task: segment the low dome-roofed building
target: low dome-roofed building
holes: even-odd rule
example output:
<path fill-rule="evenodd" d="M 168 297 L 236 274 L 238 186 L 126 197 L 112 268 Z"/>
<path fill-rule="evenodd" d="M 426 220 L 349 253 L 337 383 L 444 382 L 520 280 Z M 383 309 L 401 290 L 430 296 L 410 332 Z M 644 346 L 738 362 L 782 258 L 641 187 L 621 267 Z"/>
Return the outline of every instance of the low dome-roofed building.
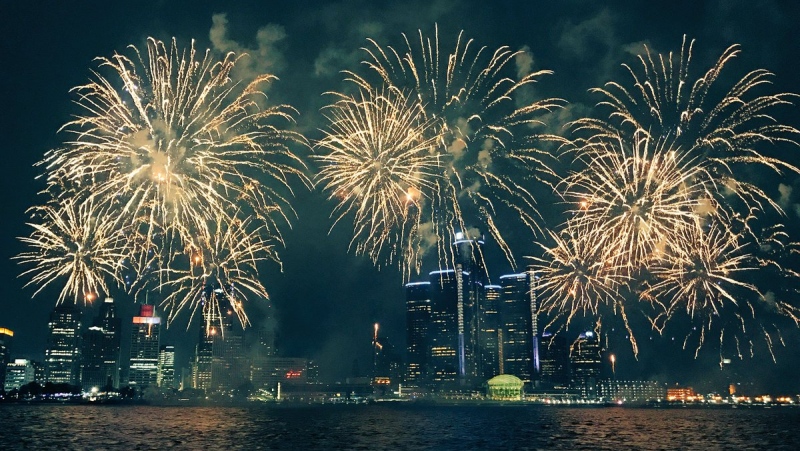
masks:
<path fill-rule="evenodd" d="M 494 377 L 487 382 L 488 393 L 487 394 L 490 399 L 495 400 L 522 400 L 522 389 L 524 384 L 521 379 L 515 376 L 506 374 L 502 374 Z"/>

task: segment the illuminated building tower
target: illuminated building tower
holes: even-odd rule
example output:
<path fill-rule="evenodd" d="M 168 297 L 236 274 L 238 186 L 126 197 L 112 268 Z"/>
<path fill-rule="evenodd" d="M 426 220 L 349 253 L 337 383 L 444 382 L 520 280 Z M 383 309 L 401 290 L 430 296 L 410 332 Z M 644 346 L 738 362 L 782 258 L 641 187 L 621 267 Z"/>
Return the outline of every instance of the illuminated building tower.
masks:
<path fill-rule="evenodd" d="M 501 295 L 501 286 L 497 285 L 485 285 L 481 305 L 480 303 L 478 313 L 480 327 L 478 344 L 480 352 L 479 355 L 480 360 L 478 366 L 481 372 L 478 377 L 484 381 L 488 380 L 500 374 L 499 354 L 499 311 Z"/>
<path fill-rule="evenodd" d="M 203 322 L 200 327 L 200 338 L 197 349 L 194 365 L 194 387 L 215 392 L 226 392 L 231 391 L 250 379 L 250 364 L 245 355 L 243 333 L 229 300 L 222 288 L 209 285 L 203 289 Z"/>
<path fill-rule="evenodd" d="M 129 384 L 143 388 L 157 385 L 161 318 L 156 316 L 154 305 L 142 305 L 140 309 L 140 315 L 133 317 L 133 325 L 131 334 L 130 359 Z"/>
<path fill-rule="evenodd" d="M 501 290 L 501 300 L 500 315 L 502 319 L 502 344 L 503 366 L 504 373 L 516 376 L 528 385 L 536 381 L 538 362 L 538 334 L 536 316 L 536 299 L 534 287 L 535 279 L 531 271 L 523 273 L 501 276 L 500 280 Z"/>
<path fill-rule="evenodd" d="M 428 337 L 428 328 L 431 317 L 430 282 L 406 283 L 406 309 L 407 331 L 407 356 L 406 383 L 413 385 L 420 385 L 425 383 L 428 360 L 427 353 L 429 348 Z"/>
<path fill-rule="evenodd" d="M 172 345 L 162 345 L 159 350 L 157 383 L 160 388 L 169 389 L 174 388 L 175 376 L 175 347 Z"/>
<path fill-rule="evenodd" d="M 435 386 L 439 386 L 456 382 L 460 376 L 464 376 L 464 365 L 463 304 L 459 301 L 463 299 L 464 283 L 464 275 L 462 271 L 457 272 L 453 270 L 441 270 L 430 273 L 430 300 L 431 310 L 428 334 L 429 339 L 428 366 L 428 378 Z"/>
<path fill-rule="evenodd" d="M 482 355 L 484 347 L 480 340 L 483 320 L 480 307 L 483 303 L 484 287 L 487 283 L 488 278 L 486 272 L 483 253 L 484 240 L 480 238 L 470 238 L 461 233 L 457 233 L 452 246 L 453 250 L 456 278 L 461 277 L 461 290 L 458 294 L 458 325 L 460 354 L 459 359 L 459 376 L 462 382 L 479 382 L 475 380 L 485 372 L 482 366 L 484 358 Z"/>
<path fill-rule="evenodd" d="M 80 385 L 81 348 L 80 344 L 81 322 L 81 312 L 73 303 L 65 302 L 55 307 L 51 313 L 48 325 L 49 330 L 48 343 L 45 352 L 45 380 L 54 384 L 63 383 L 75 385 Z"/>
<path fill-rule="evenodd" d="M 567 388 L 570 382 L 569 371 L 569 357 L 570 353 L 568 343 L 565 337 L 561 334 L 555 335 L 546 332 L 542 334 L 540 346 L 540 378 L 542 385 L 548 388 Z"/>
<path fill-rule="evenodd" d="M 5 379 L 6 367 L 10 360 L 10 352 L 11 342 L 14 334 L 11 330 L 4 328 L 0 328 L 0 387 L 3 387 Z"/>
<path fill-rule="evenodd" d="M 573 343 L 570 355 L 570 359 L 573 387 L 580 389 L 582 398 L 597 398 L 597 384 L 599 380 L 602 366 L 602 359 L 600 339 L 597 334 L 591 331 L 587 331 L 579 335 L 577 340 Z"/>
<path fill-rule="evenodd" d="M 102 388 L 108 386 L 119 387 L 119 366 L 121 319 L 117 317 L 113 298 L 109 297 L 101 304 L 99 314 L 84 335 L 83 346 L 82 385 L 84 390 L 89 390 L 93 387 Z"/>
<path fill-rule="evenodd" d="M 12 390 L 17 389 L 31 382 L 33 382 L 35 377 L 34 368 L 30 361 L 25 359 L 15 359 L 14 361 L 9 363 L 6 368 L 5 375 L 4 389 L 7 393 Z"/>
<path fill-rule="evenodd" d="M 394 384 L 399 383 L 400 371 L 400 360 L 395 350 L 386 337 L 378 336 L 379 326 L 376 322 L 374 326 L 374 330 L 372 342 L 373 352 L 373 373 L 372 382 L 373 386 L 385 389 Z"/>

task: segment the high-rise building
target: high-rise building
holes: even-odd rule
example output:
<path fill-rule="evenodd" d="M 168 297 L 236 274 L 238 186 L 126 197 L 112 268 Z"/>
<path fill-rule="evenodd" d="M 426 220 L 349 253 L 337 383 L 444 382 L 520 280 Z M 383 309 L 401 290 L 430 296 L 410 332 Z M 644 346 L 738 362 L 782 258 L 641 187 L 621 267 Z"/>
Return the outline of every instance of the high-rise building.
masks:
<path fill-rule="evenodd" d="M 254 388 L 259 389 L 275 390 L 278 383 L 287 384 L 304 384 L 308 382 L 309 363 L 307 359 L 303 358 L 270 357 L 256 360 L 253 363 L 251 379 Z"/>
<path fill-rule="evenodd" d="M 585 398 L 595 398 L 598 396 L 597 387 L 600 377 L 602 365 L 602 350 L 599 336 L 595 332 L 589 331 L 580 334 L 580 335 L 572 345 L 570 356 L 572 383 L 573 387 L 580 389 L 581 396 Z"/>
<path fill-rule="evenodd" d="M 196 350 L 193 372 L 194 388 L 219 392 L 229 392 L 250 380 L 250 362 L 245 354 L 243 330 L 236 319 L 236 314 L 229 298 L 223 288 L 209 285 L 204 287 L 202 295 L 203 321 L 201 325 L 199 341 Z"/>
<path fill-rule="evenodd" d="M 6 366 L 10 361 L 10 352 L 11 342 L 15 332 L 5 328 L 0 328 L 0 387 L 3 387 L 5 379 Z"/>
<path fill-rule="evenodd" d="M 540 378 L 542 385 L 549 388 L 567 388 L 570 383 L 569 358 L 570 352 L 567 340 L 562 334 L 554 335 L 546 332 L 542 334 L 540 346 L 540 361 L 541 365 Z"/>
<path fill-rule="evenodd" d="M 430 382 L 437 386 L 454 383 L 465 374 L 465 365 L 463 306 L 464 278 L 464 271 L 446 270 L 439 270 L 430 273 L 431 318 L 428 331 L 429 342 L 428 363 L 428 377 Z"/>
<path fill-rule="evenodd" d="M 481 303 L 479 306 L 478 313 L 480 328 L 478 337 L 479 353 L 480 360 L 478 364 L 480 380 L 486 381 L 500 374 L 500 319 L 499 312 L 501 297 L 502 287 L 498 285 L 485 285 Z"/>
<path fill-rule="evenodd" d="M 459 321 L 459 345 L 464 355 L 460 355 L 460 367 L 459 376 L 462 382 L 484 382 L 482 376 L 485 372 L 482 366 L 484 359 L 484 345 L 481 341 L 480 331 L 484 328 L 481 305 L 485 302 L 484 297 L 485 292 L 484 288 L 488 280 L 483 253 L 484 239 L 477 237 L 471 238 L 463 233 L 457 233 L 452 246 L 453 250 L 455 274 L 462 279 L 460 284 L 461 290 L 458 295 Z"/>
<path fill-rule="evenodd" d="M 48 342 L 45 352 L 45 380 L 54 384 L 61 383 L 80 385 L 81 349 L 80 343 L 81 333 L 81 312 L 73 303 L 65 302 L 58 305 L 52 310 L 48 324 L 49 331 Z"/>
<path fill-rule="evenodd" d="M 534 286 L 535 280 L 532 271 L 523 273 L 500 276 L 500 284 L 502 288 L 501 301 L 502 334 L 503 338 L 502 346 L 503 364 L 504 373 L 516 376 L 527 384 L 531 384 L 537 378 L 536 367 L 538 363 L 538 336 L 536 313 L 536 296 Z"/>
<path fill-rule="evenodd" d="M 373 354 L 373 362 L 372 381 L 373 385 L 387 387 L 391 385 L 395 385 L 400 382 L 400 361 L 399 356 L 387 337 L 379 335 L 379 326 L 376 322 L 374 326 L 374 330 L 372 342 Z"/>
<path fill-rule="evenodd" d="M 159 352 L 157 385 L 161 388 L 166 389 L 170 389 L 174 388 L 175 378 L 175 347 L 172 345 L 161 345 Z"/>
<path fill-rule="evenodd" d="M 15 359 L 14 361 L 8 364 L 6 368 L 4 388 L 6 392 L 19 388 L 35 380 L 34 368 L 30 361 L 25 359 Z"/>
<path fill-rule="evenodd" d="M 89 390 L 93 387 L 103 388 L 108 386 L 119 387 L 119 371 L 121 319 L 117 317 L 113 298 L 108 297 L 100 306 L 100 311 L 93 323 L 84 334 L 83 346 L 82 385 L 84 390 Z"/>
<path fill-rule="evenodd" d="M 416 282 L 406 284 L 407 355 L 406 382 L 412 385 L 424 384 L 427 373 L 429 343 L 428 338 L 428 331 L 431 315 L 430 282 Z"/>
<path fill-rule="evenodd" d="M 133 317 L 131 334 L 130 357 L 129 384 L 142 388 L 157 385 L 161 318 L 155 315 L 155 307 L 151 305 L 140 305 L 140 315 Z"/>

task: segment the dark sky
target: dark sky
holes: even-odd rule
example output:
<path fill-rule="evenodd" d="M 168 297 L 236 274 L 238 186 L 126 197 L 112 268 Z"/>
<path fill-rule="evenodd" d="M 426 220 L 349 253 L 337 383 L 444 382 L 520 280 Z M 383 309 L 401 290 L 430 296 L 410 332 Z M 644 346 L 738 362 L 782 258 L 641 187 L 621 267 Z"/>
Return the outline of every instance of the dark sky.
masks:
<path fill-rule="evenodd" d="M 620 63 L 631 62 L 643 43 L 658 51 L 678 50 L 684 33 L 697 39 L 695 58 L 699 67 L 708 67 L 725 48 L 734 43 L 742 44 L 743 54 L 729 66 L 731 72 L 740 76 L 752 69 L 765 68 L 775 73 L 774 91 L 800 92 L 800 33 L 796 32 L 800 9 L 793 1 L 677 1 L 492 1 L 421 0 L 416 2 L 352 1 L 328 2 L 208 2 L 204 1 L 114 2 L 0 2 L 0 83 L 2 110 L 0 149 L 5 157 L 6 177 L 2 177 L 5 212 L 0 238 L 0 326 L 17 331 L 14 354 L 38 357 L 43 353 L 47 316 L 55 297 L 49 291 L 31 300 L 33 289 L 23 289 L 18 267 L 9 258 L 22 250 L 15 237 L 27 234 L 25 209 L 37 203 L 39 169 L 32 166 L 65 138 L 56 131 L 76 112 L 69 89 L 87 81 L 96 56 L 107 56 L 131 44 L 142 47 L 148 35 L 165 41 L 175 36 L 182 47 L 194 38 L 197 48 L 243 51 L 260 56 L 243 65 L 253 71 L 270 71 L 280 78 L 268 92 L 274 101 L 292 104 L 300 111 L 298 126 L 310 139 L 318 138 L 323 119 L 318 109 L 327 102 L 322 92 L 342 89 L 340 70 L 358 70 L 367 36 L 382 44 L 401 45 L 400 33 L 414 34 L 419 29 L 430 35 L 436 22 L 443 42 L 452 42 L 459 29 L 482 45 L 529 49 L 536 69 L 552 69 L 556 75 L 543 79 L 537 90 L 544 95 L 566 98 L 579 111 L 597 100 L 585 91 L 622 75 Z M 356 357 L 366 367 L 373 322 L 379 322 L 395 345 L 404 346 L 404 302 L 401 277 L 393 267 L 376 270 L 368 260 L 347 253 L 350 230 L 344 225 L 328 234 L 330 205 L 321 193 L 299 191 L 294 203 L 299 216 L 286 236 L 283 272 L 268 267 L 261 275 L 271 297 L 283 355 L 316 357 L 325 376 L 347 376 Z M 684 352 L 668 337 L 646 338 L 638 363 L 621 349 L 617 369 L 630 377 L 657 377 L 690 383 L 713 377 L 720 356 Z M 764 355 L 744 359 L 740 369 L 749 377 L 782 387 L 800 389 L 795 375 L 800 366 L 800 335 L 791 327 L 784 335 L 788 346 L 776 348 L 777 365 Z M 188 345 L 197 335 L 184 333 L 185 320 L 166 333 L 167 340 L 184 344 L 179 360 L 188 360 Z M 534 249 L 531 237 L 516 236 L 512 246 L 519 259 Z M 793 187 L 798 180 L 772 178 L 761 186 L 778 200 L 778 183 Z M 792 204 L 785 222 L 795 232 L 799 219 Z M 788 123 L 800 127 L 797 108 L 784 113 Z M 490 267 L 494 278 L 511 270 L 501 262 Z M 130 299 L 116 296 L 131 311 Z M 787 154 L 786 160 L 798 162 L 797 156 Z M 798 202 L 790 193 L 786 203 Z"/>

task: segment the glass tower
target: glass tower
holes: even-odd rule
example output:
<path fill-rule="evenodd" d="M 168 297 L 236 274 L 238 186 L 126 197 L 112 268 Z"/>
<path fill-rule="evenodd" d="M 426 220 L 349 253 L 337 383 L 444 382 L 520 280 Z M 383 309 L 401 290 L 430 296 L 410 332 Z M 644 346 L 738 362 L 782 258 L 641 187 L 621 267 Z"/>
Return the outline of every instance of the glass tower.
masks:
<path fill-rule="evenodd" d="M 133 317 L 133 325 L 131 335 L 129 384 L 144 388 L 157 385 L 160 335 L 161 318 L 156 316 L 154 305 L 142 305 L 140 309 L 140 315 Z"/>
<path fill-rule="evenodd" d="M 407 283 L 406 285 L 407 352 L 406 382 L 412 385 L 419 385 L 425 382 L 428 361 L 427 354 L 429 346 L 428 337 L 428 330 L 431 317 L 431 309 L 430 282 Z"/>
<path fill-rule="evenodd" d="M 55 307 L 51 313 L 48 325 L 49 330 L 48 343 L 45 352 L 45 380 L 54 384 L 64 383 L 74 385 L 80 385 L 81 341 L 81 312 L 73 303 L 65 302 Z"/>

